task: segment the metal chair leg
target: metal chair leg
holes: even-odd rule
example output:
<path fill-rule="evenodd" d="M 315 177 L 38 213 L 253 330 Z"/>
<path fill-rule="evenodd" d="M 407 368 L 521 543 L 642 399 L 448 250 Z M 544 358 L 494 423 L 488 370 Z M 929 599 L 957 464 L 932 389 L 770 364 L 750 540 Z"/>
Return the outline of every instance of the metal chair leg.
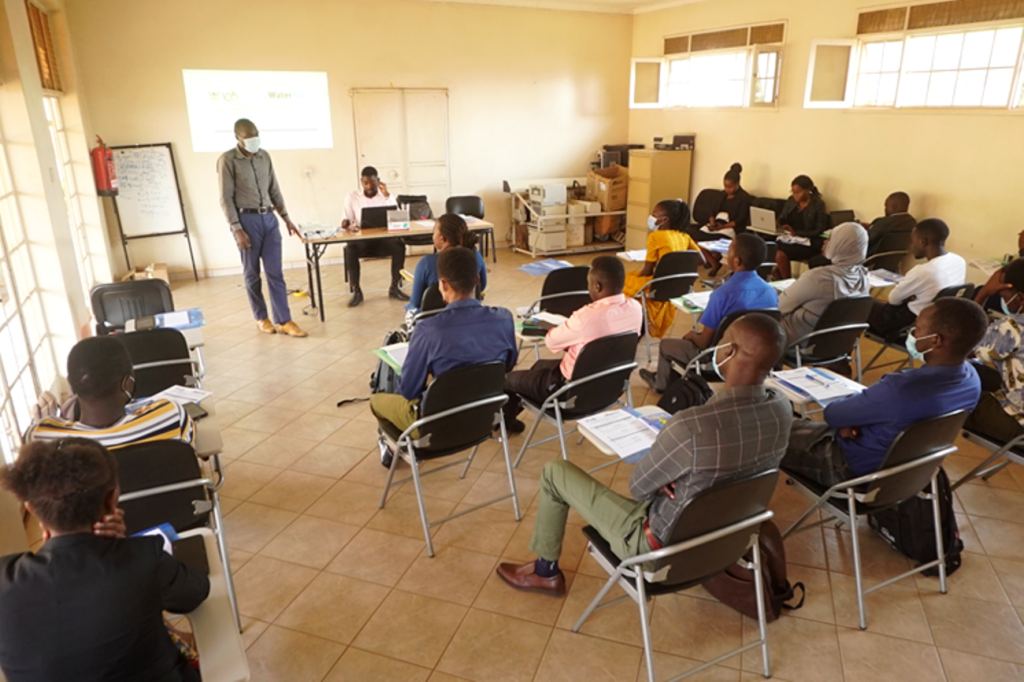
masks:
<path fill-rule="evenodd" d="M 542 419 L 542 415 L 538 414 L 533 424 L 529 430 L 522 446 L 514 463 L 514 468 L 518 468 L 519 465 L 529 446 L 529 444 L 537 429 Z"/>
<path fill-rule="evenodd" d="M 651 343 L 650 338 L 648 317 L 646 303 L 646 296 L 641 293 L 641 300 L 643 319 L 643 328 L 646 345 L 647 364 L 649 365 L 651 361 Z"/>
<path fill-rule="evenodd" d="M 398 452 L 394 452 L 393 455 L 391 465 L 389 468 L 384 487 L 381 500 L 379 506 L 380 510 L 384 508 L 392 483 L 395 471 L 397 467 L 399 459 L 401 458 Z"/>
<path fill-rule="evenodd" d="M 647 611 L 647 601 L 643 573 L 638 565 L 635 569 L 636 573 L 635 583 L 638 595 L 638 603 L 644 649 L 647 671 L 648 682 L 655 682 L 654 662 L 650 628 Z"/>
<path fill-rule="evenodd" d="M 557 401 L 554 406 L 555 407 L 556 421 L 556 427 L 558 430 L 559 441 L 563 460 L 568 461 L 568 455 L 565 441 L 564 424 Z"/>
<path fill-rule="evenodd" d="M 866 630 L 867 626 L 866 621 L 866 615 L 864 599 L 863 584 L 858 531 L 856 520 L 856 501 L 851 491 L 849 491 L 848 508 L 851 527 L 850 528 L 852 540 L 854 559 L 855 577 L 859 616 L 859 626 L 861 630 Z"/>
<path fill-rule="evenodd" d="M 460 479 L 464 479 L 469 469 L 478 450 L 479 445 L 474 446 L 468 457 L 465 465 L 460 475 Z M 502 426 L 504 426 L 503 419 L 502 421 Z"/>
<path fill-rule="evenodd" d="M 939 560 L 938 566 L 940 582 L 940 593 L 947 594 L 946 568 L 944 543 L 942 535 L 942 529 L 937 479 L 938 471 L 936 471 L 931 480 L 931 493 L 937 556 Z"/>
<path fill-rule="evenodd" d="M 617 583 L 618 573 L 614 573 L 608 579 L 602 588 L 590 603 L 587 608 L 574 625 L 572 629 L 573 632 L 579 632 L 582 626 L 592 613 L 596 610 L 613 586 Z"/>
<path fill-rule="evenodd" d="M 223 519 L 219 502 L 219 497 L 215 491 L 211 491 L 212 506 L 215 528 L 215 536 L 221 556 L 225 577 L 225 581 L 229 599 L 238 630 L 242 631 L 233 578 L 229 560 L 228 549 L 224 532 Z"/>
<path fill-rule="evenodd" d="M 499 417 L 503 452 L 512 496 L 516 521 L 521 521 L 521 514 L 517 494 L 508 442 L 504 421 L 500 419 L 500 412 Z"/>
<path fill-rule="evenodd" d="M 419 464 L 415 456 L 414 452 L 410 447 L 410 462 L 415 490 L 428 553 L 429 557 L 434 557 L 434 551 L 430 534 L 430 528 L 423 498 L 420 479 Z"/>
<path fill-rule="evenodd" d="M 758 620 L 763 662 L 763 676 L 768 679 L 771 675 L 770 661 L 767 638 L 767 626 L 763 588 L 763 577 L 761 571 L 761 559 L 759 543 L 759 537 L 756 537 L 752 547 L 755 587 L 758 615 Z"/>

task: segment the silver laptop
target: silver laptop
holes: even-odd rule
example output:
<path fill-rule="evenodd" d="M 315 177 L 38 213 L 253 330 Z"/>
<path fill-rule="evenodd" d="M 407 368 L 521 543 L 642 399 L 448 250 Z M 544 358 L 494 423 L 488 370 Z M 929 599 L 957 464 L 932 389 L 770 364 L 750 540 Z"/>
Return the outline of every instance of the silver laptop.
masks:
<path fill-rule="evenodd" d="M 750 211 L 751 224 L 749 228 L 755 231 L 774 234 L 778 233 L 774 211 L 751 206 Z"/>

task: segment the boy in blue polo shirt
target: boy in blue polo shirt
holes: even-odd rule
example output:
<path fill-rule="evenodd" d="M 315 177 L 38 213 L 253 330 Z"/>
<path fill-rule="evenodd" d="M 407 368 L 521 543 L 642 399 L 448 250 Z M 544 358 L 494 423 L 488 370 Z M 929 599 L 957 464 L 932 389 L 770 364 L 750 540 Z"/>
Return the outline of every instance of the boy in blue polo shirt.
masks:
<path fill-rule="evenodd" d="M 677 361 L 684 366 L 710 345 L 718 328 L 726 317 L 735 312 L 776 308 L 778 304 L 778 293 L 756 273 L 756 269 L 764 262 L 767 256 L 767 247 L 762 239 L 753 234 L 741 233 L 734 238 L 726 255 L 725 262 L 733 273 L 710 297 L 708 305 L 700 317 L 703 330 L 699 333 L 693 330 L 680 339 L 664 338 L 660 344 L 657 374 L 643 368 L 638 373 L 654 391 L 662 394 L 673 380 L 672 362 Z"/>

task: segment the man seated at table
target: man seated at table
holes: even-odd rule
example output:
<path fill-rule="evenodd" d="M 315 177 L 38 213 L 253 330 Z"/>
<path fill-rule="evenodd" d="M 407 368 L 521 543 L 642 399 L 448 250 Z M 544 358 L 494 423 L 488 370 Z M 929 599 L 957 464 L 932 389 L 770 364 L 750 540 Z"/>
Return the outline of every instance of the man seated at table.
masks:
<path fill-rule="evenodd" d="M 987 325 L 986 314 L 975 302 L 960 298 L 944 298 L 937 300 L 922 311 L 907 341 L 908 352 L 924 366 L 884 375 L 879 381 L 858 394 L 829 404 L 824 411 L 824 423 L 801 419 L 794 423 L 788 449 L 782 463 L 782 467 L 827 486 L 877 471 L 898 434 L 914 423 L 959 410 L 972 410 L 978 403 L 981 387 L 977 372 L 966 360 L 984 336 Z"/>
<path fill-rule="evenodd" d="M 727 385 L 703 405 L 678 412 L 663 427 L 650 451 L 633 467 L 629 487 L 634 500 L 616 493 L 570 462 L 558 459 L 547 462 L 541 474 L 540 499 L 530 548 L 539 558 L 521 565 L 501 563 L 496 573 L 514 588 L 558 594 L 565 592 L 564 576 L 558 566 L 569 509 L 574 509 L 605 538 L 621 560 L 660 548 L 668 541 L 685 505 L 698 493 L 713 485 L 776 468 L 785 451 L 792 420 L 792 406 L 781 393 L 766 388 L 764 382 L 774 365 L 781 359 L 787 341 L 781 326 L 766 314 L 750 313 L 730 326 L 716 352 L 718 365 Z"/>
<path fill-rule="evenodd" d="M 133 404 L 135 388 L 132 360 L 126 348 L 115 335 L 82 339 L 70 350 L 67 362 L 67 380 L 76 397 L 79 414 L 77 420 L 57 417 L 45 417 L 30 428 L 25 440 L 50 440 L 76 436 L 99 441 L 105 448 L 114 449 L 136 444 L 165 440 L 177 440 L 193 444 L 195 439 L 194 423 L 183 407 L 165 399 L 145 400 Z"/>
<path fill-rule="evenodd" d="M 944 288 L 964 283 L 966 276 L 966 261 L 959 255 L 946 251 L 945 243 L 950 233 L 949 227 L 940 219 L 926 219 L 917 224 L 912 233 L 911 252 L 915 259 L 927 258 L 926 262 L 912 268 L 904 278 L 890 291 L 887 304 L 876 301 L 868 321 L 872 332 L 890 340 L 903 329 L 912 324 L 923 309 L 934 300 L 936 295 Z"/>
<path fill-rule="evenodd" d="M 868 257 L 877 254 L 885 237 L 890 234 L 902 234 L 904 241 L 903 245 L 888 246 L 885 251 L 906 250 L 909 246 L 913 229 L 916 225 L 916 219 L 909 213 L 910 197 L 906 192 L 894 192 L 887 197 L 884 204 L 884 216 L 877 218 L 870 223 L 860 222 L 861 226 L 867 230 L 869 238 L 867 253 Z M 808 267 L 818 267 L 828 265 L 832 262 L 821 253 L 808 261 Z"/>
<path fill-rule="evenodd" d="M 389 422 L 402 432 L 418 419 L 419 402 L 426 389 L 428 377 L 436 377 L 449 370 L 465 366 L 495 361 L 503 361 L 508 371 L 515 367 L 518 354 L 513 318 L 508 309 L 484 306 L 474 296 L 479 277 L 476 252 L 464 247 L 450 247 L 438 254 L 437 265 L 440 291 L 447 305 L 443 312 L 423 320 L 416 325 L 402 369 L 398 385 L 399 394 L 377 393 L 370 397 L 370 408 L 380 422 Z M 385 452 L 382 440 L 382 462 L 390 463 L 390 453 Z"/>
<path fill-rule="evenodd" d="M 353 294 L 348 307 L 358 306 L 364 299 L 360 284 L 361 267 L 359 259 L 368 257 L 391 258 L 391 284 L 389 290 L 389 297 L 394 299 L 408 301 L 409 297 L 400 288 L 402 282 L 401 273 L 405 259 L 405 244 L 400 237 L 348 241 L 345 247 L 345 266 L 348 270 L 350 286 Z M 361 226 L 363 209 L 372 207 L 397 206 L 397 200 L 389 194 L 386 184 L 380 181 L 377 170 L 371 166 L 366 166 L 361 173 L 361 181 L 362 189 L 352 192 L 345 200 L 342 228 L 352 232 L 359 232 Z"/>
<path fill-rule="evenodd" d="M 567 321 L 548 331 L 544 338 L 546 347 L 553 352 L 566 351 L 562 359 L 539 360 L 528 370 L 510 372 L 506 377 L 505 389 L 509 399 L 503 408 L 506 429 L 510 434 L 522 433 L 526 425 L 516 417 L 522 409 L 523 397 L 538 405 L 563 386 L 572 376 L 577 357 L 585 345 L 599 338 L 632 331 L 639 335 L 643 320 L 642 308 L 637 301 L 624 295 L 625 271 L 622 262 L 614 256 L 599 256 L 592 262 L 588 275 L 588 290 L 593 302 L 575 311 Z"/>
<path fill-rule="evenodd" d="M 755 271 L 767 258 L 767 248 L 764 240 L 754 234 L 742 233 L 734 238 L 726 255 L 725 263 L 733 273 L 721 286 L 713 291 L 706 308 L 700 316 L 701 332 L 691 331 L 679 339 L 665 338 L 660 342 L 658 368 L 656 373 L 640 368 L 639 374 L 655 392 L 662 393 L 666 390 L 676 374 L 672 368 L 673 361 L 685 366 L 702 351 L 710 346 L 718 328 L 727 316 L 735 312 L 750 310 L 774 308 L 778 307 L 778 293 L 763 279 Z"/>

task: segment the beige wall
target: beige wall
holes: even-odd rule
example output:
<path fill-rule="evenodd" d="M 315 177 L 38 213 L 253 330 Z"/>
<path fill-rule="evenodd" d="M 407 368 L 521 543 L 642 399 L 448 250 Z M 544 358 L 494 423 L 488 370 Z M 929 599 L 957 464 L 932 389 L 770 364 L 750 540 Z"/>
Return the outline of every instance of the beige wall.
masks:
<path fill-rule="evenodd" d="M 812 176 L 831 208 L 853 208 L 861 219 L 880 215 L 884 198 L 890 191 L 904 190 L 912 195 L 912 211 L 917 218 L 942 217 L 952 228 L 951 248 L 967 257 L 992 257 L 1016 250 L 1016 235 L 1024 226 L 1018 205 L 1024 189 L 1021 161 L 1024 148 L 1024 112 L 942 111 L 923 112 L 808 110 L 802 108 L 811 41 L 815 38 L 853 38 L 863 0 L 718 0 L 635 16 L 633 54 L 636 58 L 662 55 L 662 39 L 667 35 L 778 20 L 788 21 L 782 68 L 780 106 L 777 111 L 739 110 L 632 110 L 630 116 L 630 142 L 650 144 L 652 136 L 693 131 L 697 136 L 693 192 L 717 186 L 733 161 L 744 165 L 743 185 L 755 195 L 786 196 L 791 179 L 802 172 Z"/>
<path fill-rule="evenodd" d="M 350 89 L 354 87 L 444 87 L 450 90 L 450 137 L 452 193 L 485 195 L 487 213 L 503 235 L 508 223 L 501 183 L 504 178 L 582 176 L 599 144 L 624 140 L 627 136 L 629 65 L 632 16 L 399 0 L 368 3 L 308 0 L 174 0 L 67 0 L 68 21 L 92 126 L 110 145 L 172 141 L 200 269 L 238 268 L 238 256 L 217 202 L 215 166 L 217 154 L 192 152 L 181 72 L 184 68 L 324 71 L 328 72 L 334 137 L 334 149 L 272 152 L 290 214 L 297 220 L 340 220 L 344 194 L 355 189 L 357 181 Z M 184 240 L 169 237 L 137 242 L 131 249 L 135 262 L 164 261 L 180 272 L 188 266 Z M 292 239 L 284 257 L 295 262 L 303 258 L 297 240 Z M 311 182 L 302 173 L 307 167 L 315 171 Z M 123 259 L 115 252 L 115 270 Z"/>

